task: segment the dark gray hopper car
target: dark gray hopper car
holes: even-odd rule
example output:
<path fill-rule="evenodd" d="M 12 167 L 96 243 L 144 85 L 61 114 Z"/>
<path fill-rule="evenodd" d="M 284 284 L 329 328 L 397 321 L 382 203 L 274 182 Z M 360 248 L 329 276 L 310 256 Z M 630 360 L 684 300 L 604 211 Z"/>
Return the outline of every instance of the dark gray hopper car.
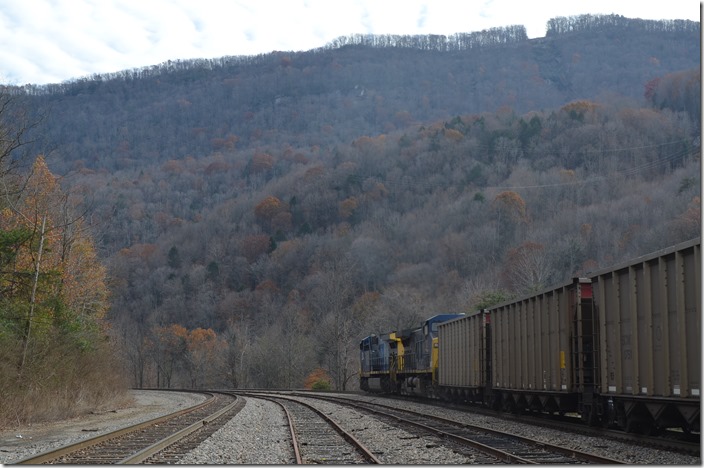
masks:
<path fill-rule="evenodd" d="M 598 384 L 598 395 L 605 408 L 595 408 L 607 413 L 622 426 L 631 427 L 682 427 L 686 430 L 699 430 L 701 379 L 701 242 L 697 239 L 593 275 L 594 297 L 597 305 L 600 336 L 598 353 L 600 365 Z"/>
<path fill-rule="evenodd" d="M 700 238 L 593 274 L 531 296 L 501 304 L 473 315 L 439 325 L 438 393 L 442 398 L 482 403 L 501 410 L 518 412 L 528 410 L 552 413 L 578 413 L 589 424 L 615 425 L 631 431 L 652 432 L 671 427 L 679 427 L 686 431 L 700 431 L 701 349 L 701 269 Z"/>

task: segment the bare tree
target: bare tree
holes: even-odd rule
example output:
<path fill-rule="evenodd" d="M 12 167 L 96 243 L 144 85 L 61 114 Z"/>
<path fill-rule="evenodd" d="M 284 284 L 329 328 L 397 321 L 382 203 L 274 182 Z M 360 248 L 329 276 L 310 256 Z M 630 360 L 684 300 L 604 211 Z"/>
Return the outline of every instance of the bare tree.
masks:
<path fill-rule="evenodd" d="M 348 380 L 354 372 L 356 355 L 353 350 L 357 330 L 352 305 L 355 293 L 355 288 L 353 280 L 354 270 L 354 263 L 349 259 L 344 257 L 339 259 L 333 259 L 326 263 L 316 276 L 316 284 L 313 289 L 311 301 L 316 314 L 321 319 L 319 340 L 321 357 L 329 371 L 336 389 L 345 390 Z"/>
<path fill-rule="evenodd" d="M 248 375 L 249 364 L 251 360 L 253 332 L 248 324 L 237 323 L 233 320 L 229 320 L 224 336 L 224 339 L 227 345 L 223 357 L 223 372 L 224 378 L 232 388 L 247 388 L 250 382 Z"/>
<path fill-rule="evenodd" d="M 3 179 L 9 174 L 14 172 L 23 158 L 17 154 L 19 149 L 33 142 L 28 139 L 28 135 L 31 130 L 39 125 L 41 118 L 31 124 L 25 108 L 21 105 L 20 98 L 12 95 L 4 91 L 0 85 L 0 179 Z"/>
<path fill-rule="evenodd" d="M 543 245 L 531 242 L 527 242 L 508 252 L 505 267 L 505 274 L 512 289 L 522 293 L 536 292 L 548 286 L 552 271 L 548 255 Z"/>

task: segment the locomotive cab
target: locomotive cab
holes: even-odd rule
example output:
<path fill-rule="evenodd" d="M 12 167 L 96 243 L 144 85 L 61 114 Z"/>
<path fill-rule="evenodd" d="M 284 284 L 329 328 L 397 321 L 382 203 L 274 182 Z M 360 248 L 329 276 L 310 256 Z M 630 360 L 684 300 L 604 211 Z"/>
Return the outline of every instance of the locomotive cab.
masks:
<path fill-rule="evenodd" d="M 372 392 L 380 392 L 389 390 L 389 352 L 388 335 L 379 336 L 375 335 L 371 335 L 361 340 L 360 345 L 360 389 Z"/>
<path fill-rule="evenodd" d="M 396 337 L 398 342 L 396 362 L 397 366 L 395 380 L 400 393 L 422 396 L 435 396 L 435 378 L 438 362 L 437 335 L 437 325 L 441 323 L 463 317 L 465 314 L 441 314 L 430 318 L 421 323 L 420 328 L 404 330 Z"/>

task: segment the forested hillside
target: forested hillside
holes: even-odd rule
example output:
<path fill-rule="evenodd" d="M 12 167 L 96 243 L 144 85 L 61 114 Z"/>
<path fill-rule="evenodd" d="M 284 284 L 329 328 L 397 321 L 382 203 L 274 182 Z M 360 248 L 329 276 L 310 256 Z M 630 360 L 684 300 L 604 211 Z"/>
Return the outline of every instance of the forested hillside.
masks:
<path fill-rule="evenodd" d="M 370 333 L 409 327 L 436 313 L 466 312 L 700 235 L 700 48 L 698 23 L 648 21 L 589 16 L 553 19 L 546 38 L 527 40 L 522 26 L 449 37 L 359 36 L 343 38 L 319 50 L 207 61 L 178 62 L 55 85 L 10 90 L 25 100 L 33 113 L 49 112 L 34 133 L 51 169 L 63 175 L 64 186 L 83 201 L 110 277 L 112 338 L 122 346 L 135 385 L 190 386 L 302 386 L 306 380 L 328 379 L 336 389 L 354 385 L 358 340 Z"/>
<path fill-rule="evenodd" d="M 662 22 L 626 19 L 617 15 L 552 19 L 546 37 L 528 40 L 522 26 L 449 36 L 345 36 L 320 49 L 298 53 L 279 52 L 251 57 L 227 57 L 217 60 L 170 61 L 153 67 L 102 76 L 98 75 L 56 85 L 27 86 L 21 90 L 33 96 L 33 106 L 50 111 L 47 123 L 41 130 L 44 146 L 38 146 L 38 152 L 53 152 L 52 168 L 62 174 L 81 167 L 112 170 L 192 156 L 198 158 L 216 151 L 287 144 L 297 147 L 346 145 L 359 136 L 374 136 L 441 119 L 508 108 L 518 113 L 556 108 L 577 99 L 602 100 L 625 99 L 641 104 L 645 83 L 670 72 L 699 67 L 699 24 L 689 21 Z"/>

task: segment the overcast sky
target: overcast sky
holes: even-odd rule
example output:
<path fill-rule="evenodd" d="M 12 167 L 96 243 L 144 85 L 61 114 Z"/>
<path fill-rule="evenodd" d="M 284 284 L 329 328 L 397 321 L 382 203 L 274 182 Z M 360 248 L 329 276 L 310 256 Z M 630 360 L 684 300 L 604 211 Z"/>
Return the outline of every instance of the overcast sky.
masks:
<path fill-rule="evenodd" d="M 546 23 L 550 18 L 583 14 L 618 14 L 631 18 L 700 20 L 700 2 L 692 0 L 639 1 L 621 0 L 247 0 L 0 0 L 0 83 L 13 85 L 56 83 L 96 73 L 107 73 L 156 64 L 172 59 L 211 58 L 229 55 L 251 55 L 275 51 L 299 51 L 319 47 L 340 36 L 358 33 L 387 34 L 452 34 L 458 32 L 471 32 L 507 25 L 524 25 L 530 38 L 544 36 Z"/>

